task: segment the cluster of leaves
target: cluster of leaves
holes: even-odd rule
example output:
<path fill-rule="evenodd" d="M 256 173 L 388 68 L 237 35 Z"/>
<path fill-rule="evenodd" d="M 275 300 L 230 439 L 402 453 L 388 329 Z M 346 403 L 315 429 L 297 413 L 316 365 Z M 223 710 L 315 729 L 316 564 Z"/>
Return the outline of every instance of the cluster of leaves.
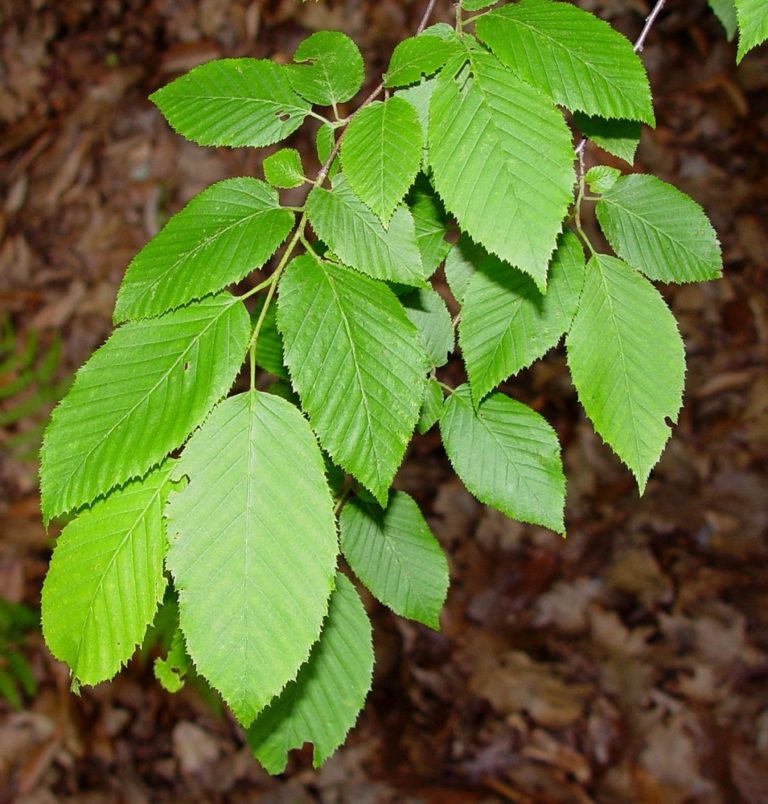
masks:
<path fill-rule="evenodd" d="M 415 429 L 423 434 L 438 422 L 449 459 L 471 493 L 509 516 L 564 532 L 565 482 L 556 432 L 541 415 L 495 388 L 566 338 L 569 366 L 584 407 L 597 430 L 645 486 L 680 407 L 685 367 L 683 345 L 671 313 L 650 280 L 689 282 L 716 278 L 722 267 L 717 239 L 702 210 L 688 197 L 656 178 L 600 167 L 577 176 L 573 138 L 562 109 L 601 147 L 631 162 L 642 124 L 655 123 L 646 73 L 630 42 L 604 22 L 568 3 L 528 0 L 487 11 L 488 1 L 464 0 L 453 27 L 437 24 L 396 47 L 382 86 L 349 118 L 339 112 L 364 84 L 363 60 L 355 44 L 341 33 L 318 32 L 300 44 L 288 66 L 257 59 L 220 60 L 195 68 L 151 97 L 176 132 L 201 145 L 262 147 L 285 140 L 308 118 L 318 119 L 317 152 L 322 168 L 311 182 L 296 150 L 280 149 L 264 162 L 265 179 L 235 178 L 214 184 L 191 201 L 131 262 L 118 295 L 114 333 L 79 372 L 72 390 L 54 412 L 42 452 L 42 504 L 45 518 L 77 512 L 58 540 L 42 595 L 44 633 L 51 651 L 70 665 L 76 683 L 94 684 L 115 674 L 140 642 L 169 584 L 178 599 L 179 631 L 158 674 L 173 687 L 190 663 L 223 697 L 245 728 L 255 755 L 271 773 L 283 770 L 289 749 L 312 741 L 318 765 L 342 742 L 367 697 L 373 662 L 370 623 L 353 584 L 337 568 L 339 552 L 370 593 L 397 613 L 435 627 L 448 584 L 448 564 L 413 498 L 390 487 Z M 436 378 L 455 346 L 455 322 L 429 282 L 441 264 L 461 313 L 457 334 L 469 382 L 453 390 Z M 597 252 L 580 227 L 582 204 L 595 201 L 602 231 L 616 256 Z M 284 246 L 271 275 L 239 297 L 226 289 L 267 263 Z M 279 188 L 310 187 L 301 208 L 281 204 Z M 250 390 L 227 396 L 250 355 Z M 277 377 L 267 392 L 256 390 L 257 365 Z M 461 234 L 454 246 L 445 237 L 456 227 Z"/>
<path fill-rule="evenodd" d="M 39 617 L 36 612 L 21 604 L 11 602 L 0 596 L 0 695 L 15 709 L 20 710 L 22 706 L 22 693 L 32 697 L 36 692 L 37 686 L 31 668 L 21 652 L 21 644 L 26 634 L 37 629 L 39 625 Z"/>
<path fill-rule="evenodd" d="M 47 348 L 42 348 L 37 331 L 30 332 L 22 341 L 18 336 L 9 317 L 0 323 L 0 427 L 3 431 L 2 443 L 4 448 L 15 453 L 20 460 L 37 460 L 44 422 L 52 405 L 62 397 L 70 383 L 69 379 L 58 381 L 56 377 L 60 362 L 60 340 L 56 335 Z"/>
<path fill-rule="evenodd" d="M 737 59 L 739 63 L 750 50 L 768 39 L 768 8 L 763 0 L 708 0 L 710 6 L 717 16 L 725 29 L 730 41 L 738 34 L 738 44 Z"/>

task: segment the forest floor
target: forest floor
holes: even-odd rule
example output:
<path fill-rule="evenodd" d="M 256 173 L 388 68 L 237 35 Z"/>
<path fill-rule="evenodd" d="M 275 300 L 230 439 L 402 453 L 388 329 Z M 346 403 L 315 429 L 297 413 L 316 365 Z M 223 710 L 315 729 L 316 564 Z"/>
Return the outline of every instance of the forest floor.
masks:
<path fill-rule="evenodd" d="M 703 0 L 669 4 L 643 54 L 655 93 L 658 128 L 645 131 L 635 168 L 671 181 L 698 200 L 711 216 L 723 243 L 726 272 L 721 282 L 664 289 L 685 337 L 690 367 L 682 418 L 644 497 L 581 414 L 559 349 L 505 388 L 543 413 L 561 434 L 568 480 L 567 539 L 513 522 L 476 503 L 452 474 L 434 433 L 417 439 L 396 482 L 419 500 L 450 559 L 452 586 L 439 633 L 399 620 L 367 600 L 375 625 L 377 665 L 373 694 L 347 744 L 321 771 L 313 771 L 307 750 L 293 756 L 286 776 L 271 780 L 252 760 L 234 721 L 192 688 L 170 697 L 154 683 L 151 661 L 136 658 L 115 682 L 72 696 L 65 667 L 51 659 L 35 629 L 20 642 L 38 688 L 17 710 L 0 700 L 0 802 L 343 802 L 385 804 L 392 802 L 617 802 L 768 802 L 768 139 L 768 53 L 764 47 L 735 67 L 734 50 Z M 233 175 L 259 175 L 260 152 L 199 148 L 174 135 L 145 97 L 181 72 L 213 57 L 249 55 L 287 60 L 300 39 L 320 27 L 346 30 L 367 56 L 369 83 L 386 67 L 387 53 L 416 25 L 422 2 L 329 0 L 308 4 L 287 0 L 0 0 L 0 304 L 21 346 L 32 332 L 39 332 L 39 355 L 60 339 L 61 355 L 47 361 L 64 381 L 107 336 L 117 286 L 128 261 L 172 212 L 213 181 Z M 25 395 L 0 404 L 0 595 L 36 608 L 55 530 L 46 533 L 40 521 L 35 466 L 10 439 L 45 419 L 46 409 L 34 404 L 19 423 L 6 415 Z M 648 8 L 644 0 L 590 0 L 584 4 L 634 37 Z M 588 163 L 621 164 L 589 148 Z M 441 0 L 436 18 L 451 16 L 450 2 Z M 461 381 L 460 366 L 450 365 L 445 376 Z M 296 142 L 310 160 L 309 140 Z"/>

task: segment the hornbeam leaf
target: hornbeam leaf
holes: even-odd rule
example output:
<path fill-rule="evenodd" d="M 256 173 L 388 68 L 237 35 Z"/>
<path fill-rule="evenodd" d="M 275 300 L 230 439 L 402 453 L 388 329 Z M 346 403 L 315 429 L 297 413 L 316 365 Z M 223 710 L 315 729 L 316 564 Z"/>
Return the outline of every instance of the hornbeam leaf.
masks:
<path fill-rule="evenodd" d="M 278 326 L 284 338 L 285 359 L 293 384 L 319 438 L 333 460 L 364 484 L 382 503 L 418 420 L 426 379 L 427 361 L 417 328 L 407 319 L 404 309 L 391 290 L 384 285 L 340 265 L 320 264 L 307 254 L 290 264 L 279 285 Z"/>
<path fill-rule="evenodd" d="M 747 52 L 768 39 L 768 11 L 764 0 L 735 0 L 736 13 L 739 32 L 737 60 L 739 62 L 743 59 Z"/>
<path fill-rule="evenodd" d="M 634 164 L 635 155 L 640 141 L 642 130 L 642 124 L 636 121 L 626 120 L 606 119 L 577 112 L 574 115 L 574 122 L 579 132 L 603 150 L 621 159 L 630 165 Z"/>
<path fill-rule="evenodd" d="M 455 339 L 452 319 L 445 303 L 439 294 L 431 289 L 416 289 L 400 298 L 409 319 L 418 329 L 425 349 L 433 367 L 440 367 L 448 363 L 448 354 L 454 350 Z"/>
<path fill-rule="evenodd" d="M 388 70 L 384 77 L 384 85 L 389 88 L 406 86 L 417 82 L 423 77 L 427 77 L 438 71 L 459 48 L 457 41 L 453 39 L 444 39 L 426 32 L 421 35 L 408 38 L 400 42 L 393 51 Z"/>
<path fill-rule="evenodd" d="M 449 583 L 448 564 L 443 552 L 414 500 L 407 494 L 398 491 L 391 493 L 385 509 L 357 498 L 350 501 L 345 505 L 339 521 L 341 550 L 354 573 L 377 599 L 397 614 L 420 622 L 439 631 L 439 615 L 446 598 Z"/>
<path fill-rule="evenodd" d="M 735 4 L 733 0 L 708 0 L 709 5 L 720 21 L 726 31 L 727 37 L 729 41 L 733 39 L 736 34 L 738 27 Z"/>
<path fill-rule="evenodd" d="M 150 98 L 178 134 L 201 145 L 214 146 L 267 146 L 284 139 L 299 128 L 310 109 L 310 104 L 292 90 L 284 68 L 268 60 L 241 58 L 215 60 L 199 66 L 152 94 Z"/>
<path fill-rule="evenodd" d="M 340 32 L 332 31 L 321 31 L 311 35 L 301 42 L 294 53 L 293 60 L 297 63 L 286 66 L 288 78 L 295 91 L 313 103 L 325 106 L 350 100 L 361 87 L 364 77 L 364 63 L 359 49 L 352 39 Z"/>
<path fill-rule="evenodd" d="M 247 727 L 296 674 L 319 636 L 334 581 L 337 545 L 332 498 L 326 482 L 323 458 L 309 425 L 293 405 L 271 394 L 253 391 L 227 399 L 217 406 L 186 447 L 172 475 L 178 479 L 189 478 L 186 488 L 171 496 L 165 512 L 168 523 L 169 548 L 167 561 L 179 598 L 179 618 L 188 651 L 197 669 L 222 695 L 241 723 Z"/>
<path fill-rule="evenodd" d="M 344 175 L 353 191 L 387 226 L 395 210 L 415 180 L 421 164 L 423 133 L 415 108 L 401 97 L 392 97 L 383 102 L 375 102 L 362 109 L 352 118 L 342 142 L 340 153 Z M 443 40 L 431 37 L 436 43 Z"/>
<path fill-rule="evenodd" d="M 556 345 L 568 329 L 575 314 L 584 279 L 584 259 L 582 249 L 575 235 L 567 233 L 562 236 L 551 267 L 547 294 L 543 296 L 528 276 L 493 258 L 482 260 L 465 293 L 460 326 L 460 340 L 475 403 L 479 403 L 485 395 L 501 382 L 529 365 Z"/>
<path fill-rule="evenodd" d="M 399 282 L 410 285 L 422 286 L 425 282 L 425 274 L 418 247 L 413 218 L 409 210 L 403 206 L 397 209 L 387 229 L 370 209 L 357 197 L 343 177 L 337 177 L 331 191 L 317 187 L 309 194 L 306 205 L 307 216 L 316 233 L 346 265 L 377 279 Z"/>
<path fill-rule="evenodd" d="M 652 468 L 658 460 L 670 434 L 668 419 L 675 423 L 681 405 L 685 371 L 684 346 L 672 314 L 658 292 L 645 278 L 621 261 L 607 255 L 597 255 L 589 261 L 579 309 L 567 338 L 568 365 L 582 405 L 600 435 L 632 471 L 642 493 Z"/>
<path fill-rule="evenodd" d="M 244 358 L 250 333 L 249 316 L 243 304 L 229 294 L 220 294 L 156 318 L 129 323 L 117 329 L 106 343 L 97 350 L 77 374 L 72 388 L 52 414 L 41 452 L 41 502 L 45 520 L 88 503 L 126 481 L 143 475 L 182 443 L 232 385 Z"/>
<path fill-rule="evenodd" d="M 563 514 L 565 494 L 565 481 L 557 435 L 543 417 L 528 407 L 498 392 L 491 395 L 474 411 L 469 385 L 462 385 L 446 400 L 440 424 L 441 435 L 449 458 L 456 472 L 467 488 L 479 501 L 492 506 L 508 516 L 521 521 L 544 526 L 564 534 Z"/>
<path fill-rule="evenodd" d="M 295 148 L 282 148 L 265 159 L 262 165 L 266 180 L 275 187 L 287 189 L 298 187 L 305 183 L 304 172 L 300 154 Z"/>
<path fill-rule="evenodd" d="M 262 181 L 250 178 L 233 178 L 214 184 L 195 197 L 185 208 L 171 218 L 162 230 L 142 249 L 129 266 L 119 292 L 114 317 L 116 322 L 155 316 L 221 289 L 263 266 L 286 238 L 294 222 L 293 213 L 281 208 L 277 192 Z"/>
<path fill-rule="evenodd" d="M 167 462 L 142 479 L 131 482 L 83 512 L 66 526 L 57 540 L 42 592 L 42 625 L 46 643 L 54 656 L 69 665 L 74 679 L 81 684 L 94 685 L 113 677 L 130 658 L 152 621 L 166 586 L 163 563 L 167 545 L 162 510 L 172 484 L 168 481 L 172 463 Z"/>
<path fill-rule="evenodd" d="M 717 236 L 702 208 L 694 200 L 671 185 L 649 175 L 636 174 L 620 178 L 610 189 L 606 190 L 596 208 L 597 217 L 609 243 L 618 256 L 650 278 L 666 282 L 690 282 L 717 279 L 722 273 L 722 259 Z"/>
<path fill-rule="evenodd" d="M 444 397 L 443 390 L 436 380 L 430 378 L 425 389 L 425 393 L 417 426 L 418 433 L 422 435 L 426 434 L 439 420 L 442 410 Z"/>
<path fill-rule="evenodd" d="M 426 183 L 418 181 L 408 199 L 408 204 L 414 219 L 416 238 L 426 276 L 431 276 L 450 251 L 451 245 L 444 239 L 448 232 L 447 217 L 441 203 L 431 190 L 424 190 Z"/>
<path fill-rule="evenodd" d="M 537 91 L 514 76 L 487 52 L 468 51 L 469 68 L 459 59 L 451 61 L 438 77 L 430 106 L 429 155 L 435 188 L 464 231 L 494 254 L 531 275 L 539 288 L 545 290 L 547 269 L 563 219 L 572 200 L 574 154 L 570 134 L 560 113 Z"/>
<path fill-rule="evenodd" d="M 319 640 L 313 648 L 308 661 L 280 696 L 261 714 L 248 731 L 248 743 L 257 759 L 270 774 L 279 774 L 285 770 L 289 751 L 310 742 L 314 745 L 313 765 L 317 768 L 339 747 L 361 711 L 371 685 L 374 659 L 370 621 L 354 587 L 345 576 L 337 574 L 336 588 L 331 597 L 328 615 Z"/>
<path fill-rule="evenodd" d="M 573 5 L 545 0 L 523 0 L 491 12 L 478 19 L 476 28 L 478 37 L 489 46 L 496 56 L 518 76 L 546 93 L 557 103 L 569 109 L 603 117 L 635 120 L 654 125 L 654 118 L 649 83 L 642 63 L 629 40 L 601 19 Z"/>

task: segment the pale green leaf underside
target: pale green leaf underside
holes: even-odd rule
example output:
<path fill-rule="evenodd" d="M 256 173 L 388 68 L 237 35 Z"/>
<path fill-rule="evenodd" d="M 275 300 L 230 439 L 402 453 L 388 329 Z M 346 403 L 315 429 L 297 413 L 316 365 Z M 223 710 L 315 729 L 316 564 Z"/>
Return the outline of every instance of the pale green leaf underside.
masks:
<path fill-rule="evenodd" d="M 524 522 L 541 525 L 560 533 L 564 532 L 563 516 L 565 493 L 565 483 L 557 435 L 544 418 L 528 407 L 498 392 L 493 394 L 474 411 L 469 385 L 462 385 L 446 400 L 440 424 L 442 439 L 452 466 L 467 488 L 478 500 L 499 510 L 510 517 Z"/>
<path fill-rule="evenodd" d="M 337 546 L 332 498 L 326 482 L 322 455 L 309 425 L 294 406 L 274 395 L 253 391 L 227 399 L 216 407 L 202 428 L 191 438 L 174 471 L 174 478 L 189 478 L 188 486 L 171 497 L 166 508 L 169 544 L 167 563 L 178 593 L 180 622 L 190 654 L 199 672 L 220 692 L 241 723 L 246 727 L 297 673 L 319 635 L 334 580 Z"/>
<path fill-rule="evenodd" d="M 391 493 L 385 510 L 355 498 L 344 507 L 339 522 L 341 550 L 353 572 L 379 601 L 401 616 L 418 621 L 434 629 L 439 630 L 439 615 L 446 598 L 449 581 L 448 564 L 440 545 L 432 534 L 416 502 L 407 494 L 398 491 Z"/>
<path fill-rule="evenodd" d="M 363 708 L 371 684 L 374 659 L 370 621 L 355 589 L 345 576 L 337 574 L 336 589 L 331 596 L 328 615 L 319 640 L 314 647 L 308 661 L 301 669 L 295 681 L 261 714 L 248 731 L 248 743 L 257 759 L 270 774 L 279 774 L 285 770 L 289 751 L 310 742 L 314 747 L 313 765 L 318 768 L 341 744 Z"/>
<path fill-rule="evenodd" d="M 286 66 L 288 78 L 295 91 L 315 104 L 326 106 L 350 100 L 361 87 L 364 77 L 364 63 L 358 47 L 350 38 L 341 32 L 331 31 L 321 31 L 313 34 L 300 43 L 292 59 L 297 63 Z"/>
<path fill-rule="evenodd" d="M 734 0 L 708 0 L 709 5 L 720 21 L 725 29 L 729 40 L 732 40 L 736 34 L 738 25 Z"/>
<path fill-rule="evenodd" d="M 451 247 L 445 238 L 448 231 L 446 215 L 438 198 L 422 189 L 422 185 L 418 180 L 416 186 L 409 197 L 408 204 L 414 220 L 417 245 L 421 255 L 425 276 L 431 276 L 448 253 Z"/>
<path fill-rule="evenodd" d="M 395 210 L 415 180 L 421 163 L 423 140 L 422 128 L 414 107 L 401 97 L 391 97 L 385 101 L 373 103 L 359 111 L 352 119 L 342 142 L 340 153 L 343 171 L 349 185 L 361 200 L 387 225 Z M 439 42 L 435 37 L 427 37 Z"/>
<path fill-rule="evenodd" d="M 355 194 L 343 178 L 338 176 L 331 191 L 316 187 L 308 197 L 306 206 L 307 216 L 318 237 L 347 265 L 376 279 L 394 281 L 416 286 L 424 284 L 424 271 L 416 239 L 413 217 L 407 208 L 399 207 L 392 218 L 389 227 L 385 229 L 380 220 Z"/>
<path fill-rule="evenodd" d="M 460 342 L 475 402 L 479 401 L 501 382 L 531 364 L 556 345 L 567 330 L 575 314 L 584 279 L 584 259 L 582 249 L 575 235 L 567 233 L 562 236 L 551 266 L 547 293 L 543 296 L 528 276 L 494 258 L 482 261 L 471 280 L 465 293 L 460 326 Z"/>
<path fill-rule="evenodd" d="M 609 243 L 620 258 L 652 279 L 668 282 L 690 282 L 717 279 L 722 273 L 722 259 L 717 236 L 702 208 L 691 198 L 674 187 L 650 175 L 635 174 L 621 178 L 604 194 L 596 209 L 597 217 Z"/>
<path fill-rule="evenodd" d="M 654 118 L 649 83 L 641 61 L 626 38 L 604 21 L 573 5 L 545 0 L 522 0 L 482 16 L 477 23 L 477 36 L 520 78 L 542 90 L 556 102 L 569 109 L 603 117 L 636 120 L 653 124 Z"/>
<path fill-rule="evenodd" d="M 444 301 L 437 292 L 431 289 L 417 289 L 400 298 L 405 308 L 406 315 L 419 331 L 423 345 L 433 367 L 440 367 L 448 363 L 448 354 L 454 350 L 454 332 L 452 320 Z"/>
<path fill-rule="evenodd" d="M 597 431 L 635 475 L 639 488 L 643 491 L 652 468 L 658 460 L 670 434 L 669 420 L 675 423 L 681 406 L 685 371 L 684 347 L 673 316 L 658 292 L 645 278 L 621 261 L 605 255 L 598 255 L 588 262 L 585 284 L 577 314 L 567 339 L 568 363 L 581 403 Z"/>
<path fill-rule="evenodd" d="M 430 378 L 425 389 L 424 397 L 417 426 L 417 430 L 419 434 L 423 435 L 427 432 L 436 424 L 440 417 L 442 411 L 444 395 L 441 387 L 436 380 Z"/>
<path fill-rule="evenodd" d="M 408 38 L 399 43 L 393 51 L 388 70 L 384 77 L 384 85 L 389 88 L 406 86 L 417 82 L 424 76 L 430 76 L 439 70 L 451 56 L 456 54 L 458 46 L 456 41 L 427 34 Z"/>
<path fill-rule="evenodd" d="M 66 526 L 57 540 L 42 592 L 42 625 L 46 643 L 54 656 L 69 665 L 72 675 L 79 683 L 92 685 L 111 679 L 130 658 L 152 621 L 166 586 L 163 563 L 166 541 L 162 510 L 171 485 L 168 480 L 171 465 L 165 464 L 141 480 L 133 481 L 83 512 Z"/>
<path fill-rule="evenodd" d="M 741 61 L 747 52 L 768 39 L 768 7 L 765 0 L 735 0 L 735 5 L 739 31 L 739 36 L 737 60 Z"/>
<path fill-rule="evenodd" d="M 576 112 L 574 116 L 574 122 L 579 132 L 603 150 L 623 160 L 630 165 L 634 164 L 635 155 L 640 141 L 642 130 L 642 124 L 636 121 L 626 120 L 609 120 L 599 117 L 589 116 Z"/>
<path fill-rule="evenodd" d="M 433 171 L 433 182 L 447 209 L 454 214 L 461 228 L 490 251 L 532 276 L 540 288 L 546 288 L 547 268 L 562 222 L 572 199 L 574 154 L 570 134 L 560 113 L 540 93 L 519 80 L 487 53 L 472 53 L 472 74 L 463 91 L 455 79 L 461 61 L 453 60 L 438 77 L 430 108 L 429 139 L 429 158 Z"/>
<path fill-rule="evenodd" d="M 72 389 L 53 412 L 41 452 L 41 493 L 43 514 L 46 519 L 77 508 L 130 479 L 141 476 L 179 446 L 230 388 L 243 362 L 250 332 L 249 317 L 244 305 L 229 294 L 219 294 L 157 318 L 129 323 L 119 328 L 77 373 Z"/>
<path fill-rule="evenodd" d="M 114 316 L 116 322 L 155 316 L 221 289 L 263 266 L 288 235 L 294 220 L 293 213 L 282 208 L 276 191 L 263 182 L 252 178 L 233 178 L 212 185 L 189 202 L 139 253 L 129 265 L 118 295 Z"/>
<path fill-rule="evenodd" d="M 485 264 L 491 264 L 499 259 L 473 242 L 467 235 L 462 235 L 456 244 L 452 246 L 446 257 L 444 269 L 447 283 L 455 300 L 461 305 L 463 305 L 465 293 L 475 272 Z"/>
<path fill-rule="evenodd" d="M 320 264 L 307 255 L 292 262 L 279 284 L 278 325 L 284 338 L 286 362 L 293 384 L 322 443 L 335 462 L 347 470 L 383 502 L 417 421 L 423 396 L 427 360 L 416 329 L 407 318 L 400 303 L 388 287 L 339 265 Z"/>
<path fill-rule="evenodd" d="M 268 60 L 243 58 L 215 60 L 199 66 L 149 96 L 177 133 L 201 145 L 214 146 L 267 146 L 284 139 L 299 128 L 310 109 L 309 104 L 292 90 L 284 68 Z"/>
<path fill-rule="evenodd" d="M 265 159 L 263 163 L 263 168 L 266 180 L 275 187 L 288 189 L 300 186 L 305 182 L 302 162 L 299 152 L 292 148 L 282 148 Z"/>

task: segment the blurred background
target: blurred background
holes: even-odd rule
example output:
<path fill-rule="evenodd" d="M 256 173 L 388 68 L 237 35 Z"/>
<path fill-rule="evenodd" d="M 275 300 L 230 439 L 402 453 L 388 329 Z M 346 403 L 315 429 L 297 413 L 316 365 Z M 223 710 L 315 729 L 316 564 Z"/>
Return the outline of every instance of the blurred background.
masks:
<path fill-rule="evenodd" d="M 56 530 L 41 527 L 36 486 L 36 457 L 42 423 L 78 367 L 109 333 L 112 306 L 126 263 L 175 211 L 211 182 L 233 175 L 259 175 L 263 151 L 202 149 L 175 136 L 146 98 L 151 91 L 201 62 L 223 56 L 254 56 L 288 60 L 300 39 L 317 29 L 342 29 L 358 42 L 366 58 L 369 87 L 384 70 L 394 44 L 414 30 L 423 0 L 321 0 L 0 0 L 0 802 L 152 802 L 156 801 L 383 802 L 768 802 L 768 372 L 768 50 L 760 48 L 735 67 L 735 50 L 704 0 L 670 1 L 643 51 L 656 101 L 658 128 L 645 131 L 634 169 L 654 173 L 692 195 L 708 211 L 722 240 L 726 270 L 722 282 L 664 289 L 687 343 L 689 370 L 683 415 L 644 498 L 581 414 L 559 349 L 504 388 L 544 414 L 560 433 L 568 478 L 567 539 L 511 521 L 477 504 L 453 476 L 434 432 L 416 439 L 396 483 L 419 500 L 450 559 L 453 582 L 440 633 L 397 619 L 367 599 L 376 630 L 377 670 L 369 704 L 345 747 L 317 773 L 307 750 L 295 754 L 284 777 L 270 780 L 250 757 L 240 730 L 200 682 L 169 696 L 154 681 L 152 663 L 167 636 L 161 623 L 119 679 L 72 696 L 66 668 L 50 658 L 38 630 L 39 593 Z M 646 0 L 583 0 L 583 5 L 635 38 L 650 7 Z M 587 164 L 620 162 L 589 147 Z M 311 164 L 310 130 L 294 142 Z M 439 0 L 434 20 L 452 18 L 451 1 Z M 451 364 L 446 375 L 461 380 L 461 366 Z"/>

